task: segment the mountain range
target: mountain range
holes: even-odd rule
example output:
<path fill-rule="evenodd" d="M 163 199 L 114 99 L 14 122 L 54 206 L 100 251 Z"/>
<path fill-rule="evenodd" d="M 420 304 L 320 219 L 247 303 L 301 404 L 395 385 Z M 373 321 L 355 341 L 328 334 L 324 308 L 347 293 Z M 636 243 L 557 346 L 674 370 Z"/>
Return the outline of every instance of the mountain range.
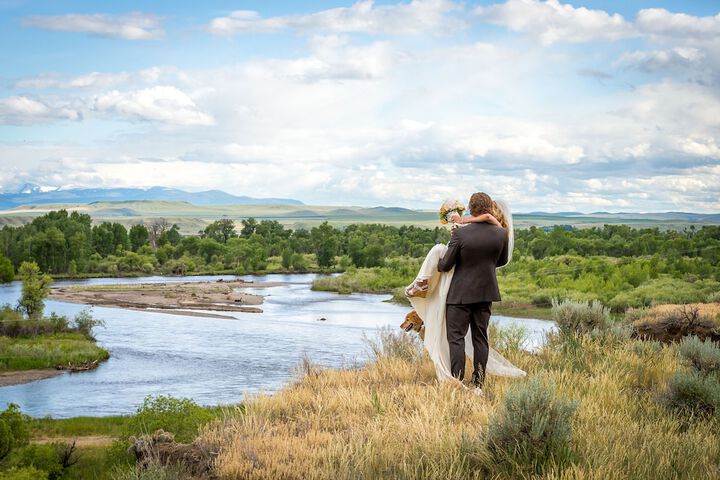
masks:
<path fill-rule="evenodd" d="M 9 209 L 24 205 L 30 205 L 63 203 L 86 204 L 95 202 L 116 201 L 134 201 L 138 200 L 155 201 L 179 201 L 191 203 L 197 205 L 265 205 L 270 204 L 303 205 L 299 200 L 283 198 L 256 198 L 245 196 L 237 196 L 218 190 L 210 190 L 198 192 L 189 192 L 181 190 L 158 186 L 146 189 L 136 188 L 96 188 L 54 187 L 40 186 L 31 183 L 27 183 L 13 193 L 0 193 L 0 209 Z"/>

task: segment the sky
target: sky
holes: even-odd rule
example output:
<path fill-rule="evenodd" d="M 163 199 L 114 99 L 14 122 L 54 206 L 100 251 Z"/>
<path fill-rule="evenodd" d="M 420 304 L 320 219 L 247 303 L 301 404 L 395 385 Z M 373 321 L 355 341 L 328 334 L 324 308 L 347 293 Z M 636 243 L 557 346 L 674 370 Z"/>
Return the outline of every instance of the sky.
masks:
<path fill-rule="evenodd" d="M 720 212 L 720 3 L 716 1 L 574 1 L 544 0 L 468 1 L 438 0 L 370 1 L 42 1 L 0 0 L 0 191 L 11 193 L 27 182 L 54 187 L 173 187 L 193 191 L 220 189 L 236 195 L 295 198 L 309 204 L 434 208 L 447 198 L 467 199 L 476 190 L 506 200 L 517 211 L 667 211 Z"/>

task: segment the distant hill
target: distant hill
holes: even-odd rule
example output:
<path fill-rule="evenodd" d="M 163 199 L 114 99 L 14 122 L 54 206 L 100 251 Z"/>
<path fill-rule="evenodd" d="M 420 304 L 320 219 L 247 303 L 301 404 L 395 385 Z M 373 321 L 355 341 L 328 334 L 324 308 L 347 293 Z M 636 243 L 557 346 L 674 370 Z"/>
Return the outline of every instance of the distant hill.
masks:
<path fill-rule="evenodd" d="M 23 205 L 58 204 L 62 203 L 85 204 L 96 202 L 121 201 L 163 201 L 186 202 L 198 205 L 261 205 L 272 204 L 303 205 L 301 201 L 283 198 L 256 198 L 245 196 L 235 196 L 219 190 L 211 190 L 199 192 L 188 192 L 181 190 L 163 187 L 153 187 L 148 189 L 132 188 L 63 188 L 43 187 L 31 184 L 25 184 L 17 193 L 0 193 L 0 209 L 10 209 Z"/>
<path fill-rule="evenodd" d="M 62 209 L 79 211 L 90 215 L 96 223 L 104 221 L 118 222 L 128 226 L 162 217 L 171 223 L 178 223 L 183 234 L 194 234 L 211 222 L 223 218 L 231 219 L 238 222 L 251 216 L 259 220 L 274 220 L 292 228 L 311 228 L 325 221 L 340 227 L 355 223 L 380 223 L 390 225 L 413 225 L 432 228 L 440 225 L 436 210 L 413 210 L 396 207 L 315 206 L 277 202 L 278 199 L 254 199 L 249 203 L 201 204 L 186 201 L 156 200 L 136 200 L 27 204 L 0 212 L 0 225 L 21 225 L 49 211 Z M 514 213 L 514 227 L 520 229 L 536 226 L 547 230 L 558 224 L 568 228 L 584 228 L 601 227 L 606 224 L 627 225 L 638 228 L 652 228 L 682 230 L 692 225 L 698 228 L 704 225 L 720 225 L 720 214 L 702 214 L 677 212 L 655 213 L 625 213 L 531 212 L 533 213 Z"/>

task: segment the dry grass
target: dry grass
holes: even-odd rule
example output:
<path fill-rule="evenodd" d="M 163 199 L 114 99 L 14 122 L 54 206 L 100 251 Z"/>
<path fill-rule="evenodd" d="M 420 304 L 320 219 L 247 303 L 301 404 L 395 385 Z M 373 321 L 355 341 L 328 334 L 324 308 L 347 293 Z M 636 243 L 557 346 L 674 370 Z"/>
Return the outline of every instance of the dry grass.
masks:
<path fill-rule="evenodd" d="M 661 319 L 667 317 L 667 315 L 690 308 L 691 309 L 697 308 L 700 316 L 709 319 L 715 319 L 716 323 L 720 323 L 720 303 L 698 303 L 685 305 L 675 304 L 664 304 L 637 311 L 636 315 L 644 321 L 651 321 Z"/>
<path fill-rule="evenodd" d="M 433 364 L 426 358 L 407 361 L 383 355 L 375 362 L 359 370 L 318 370 L 307 366 L 297 382 L 275 395 L 248 398 L 246 414 L 227 419 L 208 428 L 201 437 L 222 450 L 216 462 L 216 473 L 223 479 L 347 479 L 408 478 L 424 479 L 533 477 L 529 470 L 494 462 L 484 442 L 488 421 L 498 408 L 509 385 L 522 380 L 490 378 L 484 400 L 467 391 L 435 382 Z M 605 336 L 593 339 L 585 335 L 571 344 L 553 342 L 536 355 L 517 351 L 507 353 L 512 361 L 534 376 L 542 374 L 556 385 L 558 395 L 577 400 L 579 405 L 574 423 L 572 463 L 568 466 L 551 465 L 540 478 L 637 479 L 716 478 L 720 473 L 720 430 L 717 420 L 703 421 L 680 416 L 660 405 L 657 398 L 669 377 L 680 368 L 675 347 Z"/>

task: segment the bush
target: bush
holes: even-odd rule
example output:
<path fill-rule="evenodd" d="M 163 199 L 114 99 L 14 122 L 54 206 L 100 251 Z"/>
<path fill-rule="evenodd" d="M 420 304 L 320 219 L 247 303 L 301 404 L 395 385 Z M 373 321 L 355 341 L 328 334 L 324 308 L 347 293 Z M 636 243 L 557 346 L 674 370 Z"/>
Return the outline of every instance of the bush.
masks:
<path fill-rule="evenodd" d="M 712 415 L 720 412 L 720 383 L 715 376 L 707 376 L 694 371 L 690 372 L 681 372 L 677 373 L 669 380 L 667 390 L 664 395 L 664 402 L 668 407 L 688 413 L 695 413 L 703 415 Z"/>
<path fill-rule="evenodd" d="M 490 421 L 488 433 L 488 448 L 498 461 L 521 467 L 529 467 L 536 472 L 541 472 L 546 465 L 553 464 L 561 465 L 570 459 L 570 444 L 572 432 L 572 422 L 576 407 L 575 402 L 561 398 L 556 398 L 553 384 L 546 383 L 541 377 L 536 377 L 526 382 L 516 384 L 508 390 L 501 409 Z"/>
<path fill-rule="evenodd" d="M 0 420 L 0 459 L 4 458 L 11 451 L 14 439 L 10 428 L 5 421 Z"/>
<path fill-rule="evenodd" d="M 552 316 L 561 332 L 566 334 L 589 333 L 596 329 L 606 329 L 611 324 L 610 310 L 597 301 L 588 302 L 584 301 L 565 300 L 561 301 L 553 298 L 552 305 Z"/>
<path fill-rule="evenodd" d="M 387 358 L 393 358 L 411 361 L 419 361 L 422 357 L 422 347 L 419 336 L 414 332 L 407 332 L 391 330 L 389 326 L 379 330 L 376 340 L 370 339 L 366 337 L 365 340 L 376 359 Z"/>
<path fill-rule="evenodd" d="M 138 409 L 136 414 L 127 422 L 127 435 L 150 434 L 159 429 L 174 433 L 176 441 L 188 443 L 195 439 L 201 426 L 211 421 L 214 417 L 212 413 L 198 405 L 190 399 L 186 398 L 182 399 L 162 395 L 155 397 L 149 396 L 145 398 L 143 405 Z"/>
<path fill-rule="evenodd" d="M 11 402 L 3 412 L 0 412 L 0 421 L 6 424 L 12 436 L 11 448 L 17 448 L 28 444 L 30 436 L 29 421 L 29 417 L 23 414 L 20 410 L 18 405 Z"/>
<path fill-rule="evenodd" d="M 94 339 L 92 332 L 93 328 L 100 326 L 101 327 L 105 327 L 105 322 L 102 320 L 94 318 L 89 308 L 85 308 L 78 313 L 74 318 L 74 324 L 76 331 L 89 339 Z"/>
<path fill-rule="evenodd" d="M 53 480 L 60 479 L 63 474 L 63 467 L 54 446 L 47 444 L 30 444 L 20 449 L 15 450 L 6 458 L 6 464 L 11 467 L 27 469 L 29 467 L 34 468 L 47 475 L 48 480 Z"/>
<path fill-rule="evenodd" d="M 494 321 L 490 323 L 489 332 L 489 337 L 493 344 L 493 348 L 498 351 L 505 353 L 526 350 L 529 345 L 529 332 L 527 327 L 514 323 L 502 328 L 498 323 Z"/>
<path fill-rule="evenodd" d="M 13 467 L 5 471 L 0 471 L 0 480 L 48 480 L 48 473 L 37 469 L 34 467 L 19 468 Z"/>
<path fill-rule="evenodd" d="M 188 398 L 182 399 L 161 395 L 156 397 L 147 396 L 142 405 L 126 424 L 118 440 L 114 442 L 107 456 L 108 465 L 131 464 L 136 460 L 127 453 L 129 437 L 151 434 L 160 429 L 173 433 L 177 442 L 191 443 L 197 436 L 201 427 L 214 419 L 214 415 Z"/>
<path fill-rule="evenodd" d="M 708 339 L 702 341 L 696 336 L 684 337 L 679 346 L 679 351 L 685 362 L 698 372 L 705 375 L 716 374 L 720 374 L 720 346 L 716 343 Z"/>

